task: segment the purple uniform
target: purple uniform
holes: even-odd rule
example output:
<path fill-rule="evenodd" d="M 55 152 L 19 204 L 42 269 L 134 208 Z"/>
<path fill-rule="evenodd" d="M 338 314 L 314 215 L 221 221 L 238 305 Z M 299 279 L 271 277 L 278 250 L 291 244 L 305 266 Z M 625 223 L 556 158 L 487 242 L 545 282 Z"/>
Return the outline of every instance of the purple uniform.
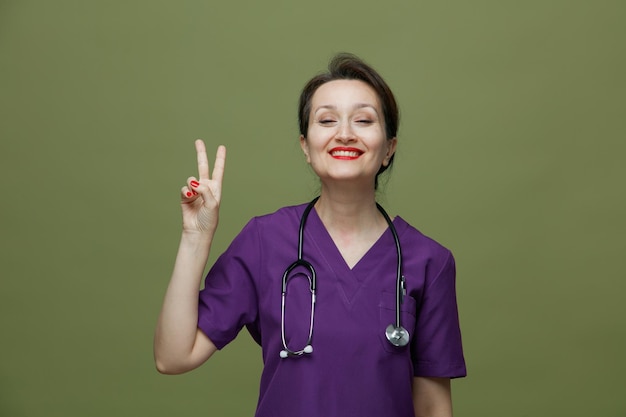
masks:
<path fill-rule="evenodd" d="M 403 273 L 406 278 L 407 294 L 402 305 L 402 325 L 410 332 L 411 343 L 404 347 L 394 347 L 385 338 L 385 328 L 395 321 L 395 295 L 397 255 L 391 231 L 387 230 L 352 269 L 348 267 L 316 212 L 312 210 L 305 225 L 303 257 L 314 265 L 317 275 L 317 295 L 312 344 L 314 353 L 301 357 L 281 359 L 279 354 L 283 348 L 281 338 L 281 285 L 284 271 L 297 257 L 298 228 L 305 205 L 282 208 L 273 214 L 252 219 L 213 266 L 200 293 L 198 326 L 220 349 L 234 339 L 244 325 L 261 346 L 264 364 L 256 417 L 348 417 L 413 416 L 412 377 L 417 376 L 456 378 L 467 374 L 462 349 L 455 291 L 455 263 L 450 251 L 422 234 L 398 216 L 393 220 L 403 250 Z M 306 270 L 296 270 L 289 281 L 285 318 L 285 331 L 288 346 L 294 350 L 303 349 L 308 336 L 311 299 Z"/>

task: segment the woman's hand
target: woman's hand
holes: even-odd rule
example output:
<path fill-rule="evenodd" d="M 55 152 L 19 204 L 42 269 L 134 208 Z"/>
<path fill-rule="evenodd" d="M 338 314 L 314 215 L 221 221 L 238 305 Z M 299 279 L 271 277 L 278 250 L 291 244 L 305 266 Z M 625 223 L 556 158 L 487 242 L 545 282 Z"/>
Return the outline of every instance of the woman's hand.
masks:
<path fill-rule="evenodd" d="M 211 340 L 197 327 L 198 319 L 198 291 L 209 254 L 213 236 L 217 226 L 226 151 L 224 146 L 218 147 L 212 174 L 209 178 L 209 166 L 204 142 L 198 139 L 195 143 L 197 154 L 199 180 L 191 176 L 181 191 L 182 195 L 183 232 L 171 279 L 166 293 L 155 333 L 154 346 L 155 361 L 158 370 L 163 373 L 174 374 L 185 372 L 196 368 L 210 357 L 217 349 Z"/>
<path fill-rule="evenodd" d="M 209 165 L 205 145 L 203 141 L 199 139 L 195 141 L 197 155 L 198 172 L 199 178 L 191 177 L 187 178 L 187 185 L 181 189 L 181 201 L 183 221 L 183 232 L 202 233 L 214 233 L 218 222 L 222 183 L 225 163 L 226 151 L 224 146 L 218 146 L 211 178 L 209 175 Z"/>

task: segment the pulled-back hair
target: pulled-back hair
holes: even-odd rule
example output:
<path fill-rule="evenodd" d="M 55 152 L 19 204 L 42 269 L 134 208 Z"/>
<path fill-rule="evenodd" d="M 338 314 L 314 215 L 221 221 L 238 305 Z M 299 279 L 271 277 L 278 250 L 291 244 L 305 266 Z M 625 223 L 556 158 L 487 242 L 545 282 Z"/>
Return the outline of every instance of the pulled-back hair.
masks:
<path fill-rule="evenodd" d="M 396 138 L 399 122 L 399 113 L 396 101 L 390 88 L 380 75 L 364 61 L 352 54 L 346 53 L 340 53 L 333 57 L 328 66 L 328 71 L 320 74 L 309 80 L 302 90 L 299 101 L 298 116 L 300 134 L 306 139 L 307 136 L 313 96 L 319 87 L 328 82 L 338 80 L 359 80 L 370 86 L 377 94 L 384 117 L 384 126 L 387 139 Z M 381 166 L 377 176 L 391 166 L 393 159 L 393 155 L 386 166 Z"/>

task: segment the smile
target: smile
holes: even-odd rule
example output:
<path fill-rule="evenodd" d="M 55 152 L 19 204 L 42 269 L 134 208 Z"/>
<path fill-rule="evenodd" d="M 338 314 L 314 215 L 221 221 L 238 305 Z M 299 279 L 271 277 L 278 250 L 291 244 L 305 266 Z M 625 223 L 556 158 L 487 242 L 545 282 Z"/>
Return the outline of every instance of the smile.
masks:
<path fill-rule="evenodd" d="M 330 154 L 334 159 L 351 160 L 356 159 L 361 156 L 363 152 L 361 150 L 354 148 L 350 148 L 338 147 L 330 150 Z"/>

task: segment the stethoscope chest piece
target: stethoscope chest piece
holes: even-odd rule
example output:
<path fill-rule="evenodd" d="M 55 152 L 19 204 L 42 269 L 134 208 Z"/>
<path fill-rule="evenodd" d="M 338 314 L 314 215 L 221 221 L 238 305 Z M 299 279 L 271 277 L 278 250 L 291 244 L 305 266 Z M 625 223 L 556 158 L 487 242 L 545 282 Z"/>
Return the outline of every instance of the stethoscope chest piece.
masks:
<path fill-rule="evenodd" d="M 393 346 L 400 347 L 406 346 L 409 342 L 410 337 L 409 333 L 405 328 L 401 326 L 397 327 L 393 324 L 390 324 L 386 329 L 385 333 L 388 340 Z"/>

